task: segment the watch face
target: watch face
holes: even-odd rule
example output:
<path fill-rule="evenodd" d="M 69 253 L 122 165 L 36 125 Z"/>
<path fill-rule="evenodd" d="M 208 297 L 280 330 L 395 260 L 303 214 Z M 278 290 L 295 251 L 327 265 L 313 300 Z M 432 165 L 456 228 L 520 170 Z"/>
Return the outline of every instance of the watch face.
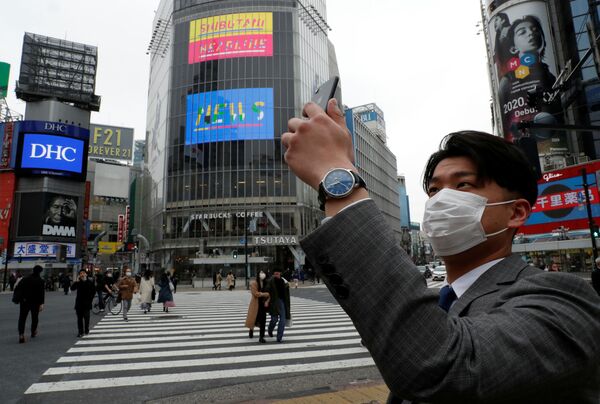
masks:
<path fill-rule="evenodd" d="M 354 185 L 354 178 L 352 174 L 345 170 L 341 169 L 333 170 L 326 175 L 323 181 L 323 186 L 327 194 L 328 194 L 332 197 L 342 197 L 347 195 L 352 189 Z"/>

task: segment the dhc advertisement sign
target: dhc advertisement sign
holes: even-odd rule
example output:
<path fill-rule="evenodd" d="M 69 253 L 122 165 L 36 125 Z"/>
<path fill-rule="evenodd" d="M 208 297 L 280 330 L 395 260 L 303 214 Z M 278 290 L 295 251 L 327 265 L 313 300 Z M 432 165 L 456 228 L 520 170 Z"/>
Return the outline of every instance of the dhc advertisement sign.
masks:
<path fill-rule="evenodd" d="M 85 149 L 83 140 L 54 135 L 25 133 L 23 135 L 23 145 L 21 163 L 21 168 L 57 170 L 81 174 L 83 166 L 83 157 Z"/>
<path fill-rule="evenodd" d="M 266 140 L 274 138 L 274 121 L 273 88 L 249 88 L 246 89 L 221 90 L 189 95 L 187 97 L 187 117 L 185 143 L 187 145 L 215 142 L 245 140 Z"/>
<path fill-rule="evenodd" d="M 23 174 L 31 174 L 65 176 L 81 180 L 85 179 L 87 167 L 87 159 L 89 135 L 89 130 L 74 126 L 56 122 L 36 121 L 21 121 L 15 129 L 18 137 L 16 144 L 13 148 L 15 168 Z"/>

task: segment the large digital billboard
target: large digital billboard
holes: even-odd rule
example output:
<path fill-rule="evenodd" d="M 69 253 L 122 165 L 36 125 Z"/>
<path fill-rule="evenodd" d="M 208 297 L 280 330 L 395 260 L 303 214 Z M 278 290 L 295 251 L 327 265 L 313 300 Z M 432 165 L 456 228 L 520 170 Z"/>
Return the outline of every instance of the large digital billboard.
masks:
<path fill-rule="evenodd" d="M 188 63 L 191 64 L 213 60 L 244 57 L 256 57 L 273 56 L 273 18 L 271 12 L 257 12 L 255 13 L 240 13 L 214 16 L 190 21 L 188 55 Z"/>
<path fill-rule="evenodd" d="M 559 98 L 550 103 L 546 103 L 541 100 L 535 106 L 528 103 L 528 92 L 537 92 L 550 91 L 556 80 L 557 68 L 555 52 L 546 1 L 529 1 L 517 3 L 507 3 L 494 9 L 492 13 L 487 15 L 488 41 L 494 63 L 493 79 L 498 99 L 499 113 L 502 120 L 502 131 L 505 138 L 512 141 L 520 138 L 522 134 L 517 126 L 520 121 L 530 121 L 534 123 L 549 124 L 562 122 L 562 109 Z M 556 131 L 534 129 L 530 132 L 536 137 L 539 154 L 568 151 L 565 135 Z"/>
<path fill-rule="evenodd" d="M 90 136 L 88 156 L 91 157 L 130 161 L 132 158 L 132 152 L 134 137 L 134 128 L 129 128 L 95 124 L 90 124 Z"/>
<path fill-rule="evenodd" d="M 61 101 L 77 103 L 79 107 L 98 112 L 100 105 L 100 97 L 94 94 L 96 81 L 97 57 L 97 47 L 31 33 L 25 33 L 24 35 L 19 78 L 16 89 L 17 97 L 26 101 L 36 101 L 49 98 L 57 99 Z"/>
<path fill-rule="evenodd" d="M 77 230 L 78 206 L 79 198 L 75 196 L 51 193 L 37 193 L 25 193 L 21 194 L 20 201 L 18 233 L 18 237 L 54 237 L 76 239 Z"/>
<path fill-rule="evenodd" d="M 65 176 L 81 180 L 85 180 L 87 167 L 87 152 L 89 133 L 87 129 L 61 123 L 41 121 L 23 121 L 18 123 L 17 129 L 14 131 L 18 133 L 18 143 L 12 148 L 15 155 L 15 167 L 21 175 L 29 174 Z"/>
<path fill-rule="evenodd" d="M 80 174 L 83 167 L 83 159 L 85 147 L 83 140 L 74 138 L 44 134 L 23 133 L 23 145 L 21 162 L 20 167 L 26 169 L 42 169 L 63 171 Z"/>
<path fill-rule="evenodd" d="M 538 182 L 538 200 L 532 209 L 532 213 L 525 225 L 520 228 L 519 232 L 526 234 L 534 234 L 551 233 L 562 225 L 570 230 L 577 230 L 589 228 L 583 183 L 582 171 L 584 167 L 586 171 L 586 181 L 589 185 L 588 193 L 594 219 L 600 216 L 600 195 L 598 186 L 600 177 L 600 161 L 586 164 L 574 166 L 559 170 L 544 173 L 542 177 Z"/>
<path fill-rule="evenodd" d="M 206 92 L 187 96 L 187 104 L 185 144 L 189 145 L 213 142 L 244 140 L 261 140 L 274 138 L 274 113 L 273 88 L 248 88 L 246 89 L 222 90 Z"/>

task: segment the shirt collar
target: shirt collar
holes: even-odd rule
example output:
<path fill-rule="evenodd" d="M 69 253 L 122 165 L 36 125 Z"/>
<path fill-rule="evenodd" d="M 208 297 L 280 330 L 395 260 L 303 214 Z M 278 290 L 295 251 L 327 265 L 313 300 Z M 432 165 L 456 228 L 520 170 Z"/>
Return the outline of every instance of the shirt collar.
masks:
<path fill-rule="evenodd" d="M 450 285 L 456 294 L 458 299 L 462 296 L 477 279 L 493 266 L 501 261 L 506 258 L 501 258 L 486 263 L 469 271 L 454 281 Z"/>

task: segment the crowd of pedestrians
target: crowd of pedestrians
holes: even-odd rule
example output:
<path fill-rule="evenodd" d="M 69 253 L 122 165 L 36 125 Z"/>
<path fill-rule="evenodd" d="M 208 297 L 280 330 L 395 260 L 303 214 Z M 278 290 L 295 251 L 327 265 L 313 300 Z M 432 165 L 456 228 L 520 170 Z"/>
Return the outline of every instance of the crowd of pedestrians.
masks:
<path fill-rule="evenodd" d="M 152 304 L 155 300 L 159 303 L 163 303 L 163 311 L 168 312 L 170 307 L 175 307 L 173 295 L 176 291 L 177 280 L 172 271 L 164 271 L 161 275 L 160 281 L 155 284 L 152 270 L 145 270 L 143 276 L 138 278 L 134 277 L 130 268 L 126 264 L 119 275 L 114 276 L 111 268 L 103 273 L 99 271 L 94 274 L 90 274 L 87 269 L 80 269 L 74 282 L 68 274 L 60 274 L 57 280 L 67 296 L 71 290 L 75 295 L 75 309 L 78 337 L 82 337 L 90 333 L 90 314 L 95 296 L 97 299 L 99 312 L 104 312 L 108 298 L 116 295 L 116 302 L 122 304 L 122 313 L 124 321 L 128 321 L 128 314 L 134 301 L 139 304 L 145 315 L 151 310 Z M 25 332 L 27 319 L 31 313 L 31 338 L 35 338 L 38 334 L 39 313 L 44 309 L 46 286 L 41 276 L 43 269 L 40 265 L 36 265 L 29 276 L 23 277 L 20 270 L 10 275 L 9 282 L 10 289 L 13 293 L 12 302 L 19 305 L 19 318 L 18 323 L 19 343 L 26 343 Z"/>

